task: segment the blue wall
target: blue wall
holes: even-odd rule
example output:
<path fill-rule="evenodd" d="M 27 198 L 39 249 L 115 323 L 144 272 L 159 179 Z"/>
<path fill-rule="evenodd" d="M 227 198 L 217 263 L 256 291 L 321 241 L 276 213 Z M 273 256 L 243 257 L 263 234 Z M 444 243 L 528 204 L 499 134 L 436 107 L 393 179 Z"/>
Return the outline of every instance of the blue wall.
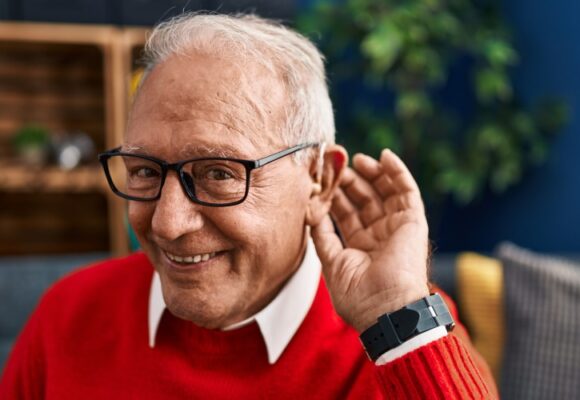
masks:
<path fill-rule="evenodd" d="M 538 100 L 547 95 L 558 96 L 567 102 L 572 115 L 569 123 L 553 143 L 547 162 L 539 167 L 527 171 L 521 183 L 499 197 L 489 193 L 476 203 L 462 209 L 448 203 L 441 221 L 431 221 L 431 236 L 439 251 L 455 251 L 462 250 L 491 251 L 500 241 L 509 240 L 526 247 L 542 252 L 580 252 L 580 118 L 579 114 L 580 106 L 580 0 L 504 0 L 502 8 L 507 22 L 512 28 L 516 46 L 520 55 L 520 65 L 513 71 L 516 95 L 526 104 L 532 106 Z M 314 0 L 298 0 L 299 9 L 306 9 Z M 466 96 L 466 92 L 458 88 L 456 95 Z"/>
<path fill-rule="evenodd" d="M 490 251 L 499 241 L 508 240 L 539 251 L 552 252 L 580 252 L 580 113 L 580 2 L 576 0 L 510 0 L 504 2 L 505 17 L 512 26 L 516 44 L 521 57 L 521 64 L 514 72 L 516 92 L 528 104 L 547 94 L 557 94 L 568 102 L 571 112 L 571 120 L 555 141 L 548 161 L 540 167 L 528 172 L 521 184 L 500 197 L 488 195 L 480 202 L 462 210 L 451 207 L 447 211 L 445 224 L 435 228 L 433 237 L 441 250 L 467 250 Z"/>

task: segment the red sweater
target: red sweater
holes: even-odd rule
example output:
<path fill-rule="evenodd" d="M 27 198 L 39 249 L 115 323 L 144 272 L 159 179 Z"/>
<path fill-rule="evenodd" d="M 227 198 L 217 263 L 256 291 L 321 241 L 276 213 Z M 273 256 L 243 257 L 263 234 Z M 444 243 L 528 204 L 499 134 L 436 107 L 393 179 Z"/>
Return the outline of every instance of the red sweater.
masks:
<path fill-rule="evenodd" d="M 377 367 L 365 356 L 356 332 L 342 321 L 334 312 L 325 285 L 321 282 L 314 302 L 306 318 L 279 360 L 273 365 L 269 365 L 264 342 L 256 323 L 228 332 L 207 330 L 173 316 L 167 310 L 162 318 L 154 349 L 148 346 L 148 301 L 153 268 L 141 252 L 123 259 L 107 261 L 75 273 L 56 284 L 44 297 L 19 338 L 0 381 L 0 399 L 258 399 L 262 398 L 291 399 L 447 399 L 490 398 L 490 392 L 462 341 L 453 335 L 434 342 L 381 367 Z"/>

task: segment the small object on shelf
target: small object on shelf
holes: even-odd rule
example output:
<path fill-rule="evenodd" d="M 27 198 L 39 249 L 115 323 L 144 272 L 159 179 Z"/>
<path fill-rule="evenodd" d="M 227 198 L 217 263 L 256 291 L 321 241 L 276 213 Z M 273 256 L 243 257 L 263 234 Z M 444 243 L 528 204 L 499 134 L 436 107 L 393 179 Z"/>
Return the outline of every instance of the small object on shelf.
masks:
<path fill-rule="evenodd" d="M 38 125 L 25 125 L 15 133 L 12 139 L 12 144 L 17 155 L 20 160 L 28 165 L 39 166 L 45 165 L 48 159 L 50 138 L 48 130 Z"/>
<path fill-rule="evenodd" d="M 53 136 L 52 143 L 52 149 L 56 163 L 61 168 L 65 170 L 70 170 L 78 166 L 83 162 L 87 162 L 94 158 L 95 146 L 90 136 L 82 132 L 78 132 L 70 134 L 62 134 Z"/>

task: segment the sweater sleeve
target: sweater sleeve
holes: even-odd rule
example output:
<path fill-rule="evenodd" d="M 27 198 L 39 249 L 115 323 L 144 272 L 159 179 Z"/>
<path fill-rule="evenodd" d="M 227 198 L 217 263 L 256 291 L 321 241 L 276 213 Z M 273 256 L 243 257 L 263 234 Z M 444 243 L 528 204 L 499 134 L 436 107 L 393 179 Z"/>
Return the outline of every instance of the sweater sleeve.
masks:
<path fill-rule="evenodd" d="M 445 293 L 440 292 L 456 322 L 456 327 L 452 333 L 442 338 L 420 347 L 404 355 L 377 368 L 377 375 L 384 394 L 384 398 L 409 399 L 498 399 L 497 388 L 490 370 L 485 361 L 473 346 L 465 328 L 459 321 L 456 306 Z"/>
<path fill-rule="evenodd" d="M 385 398 L 408 399 L 496 399 L 497 395 L 493 382 L 486 382 L 464 345 L 455 335 L 449 335 L 444 338 L 422 347 L 376 369 Z M 489 387 L 488 383 L 494 386 Z"/>
<path fill-rule="evenodd" d="M 42 306 L 41 304 L 32 315 L 23 330 L 20 334 L 5 365 L 3 374 L 0 378 L 0 399 L 16 399 L 23 400 L 44 399 L 45 368 L 43 344 L 42 345 L 43 315 Z"/>

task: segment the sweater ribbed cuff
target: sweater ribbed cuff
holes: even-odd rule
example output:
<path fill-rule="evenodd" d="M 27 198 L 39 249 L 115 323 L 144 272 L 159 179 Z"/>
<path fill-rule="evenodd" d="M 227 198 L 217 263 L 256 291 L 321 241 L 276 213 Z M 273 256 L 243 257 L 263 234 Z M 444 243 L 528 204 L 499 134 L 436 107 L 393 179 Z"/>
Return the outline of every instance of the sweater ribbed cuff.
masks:
<path fill-rule="evenodd" d="M 384 365 L 377 368 L 379 379 L 385 391 L 386 398 L 403 399 L 440 399 L 444 400 L 457 399 L 489 399 L 493 398 L 469 354 L 459 339 L 453 335 L 449 335 L 441 339 L 433 342 Z"/>
<path fill-rule="evenodd" d="M 383 354 L 376 360 L 375 364 L 379 366 L 391 362 L 400 357 L 432 342 L 440 339 L 448 335 L 445 326 L 440 326 L 436 328 L 422 333 L 416 336 Z"/>

